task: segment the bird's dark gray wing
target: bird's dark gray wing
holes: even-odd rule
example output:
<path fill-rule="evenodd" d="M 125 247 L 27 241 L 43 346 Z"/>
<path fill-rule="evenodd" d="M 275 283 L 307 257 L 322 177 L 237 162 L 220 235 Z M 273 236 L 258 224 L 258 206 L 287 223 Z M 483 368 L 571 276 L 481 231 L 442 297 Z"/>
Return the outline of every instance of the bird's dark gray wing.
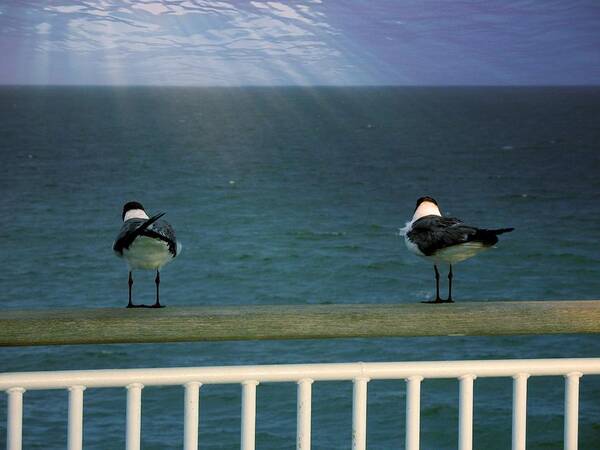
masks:
<path fill-rule="evenodd" d="M 167 221 L 163 220 L 158 220 L 145 230 L 141 233 L 142 235 L 162 240 L 168 244 L 169 250 L 174 258 L 177 254 L 177 241 L 174 229 Z"/>
<path fill-rule="evenodd" d="M 159 213 L 148 219 L 138 219 L 136 218 L 128 220 L 124 222 L 118 235 L 113 245 L 113 249 L 117 254 L 122 255 L 124 249 L 128 249 L 135 239 L 135 238 L 139 236 L 166 213 Z"/>
<path fill-rule="evenodd" d="M 494 245 L 497 241 L 495 234 L 485 233 L 489 230 L 482 230 L 469 226 L 463 224 L 459 219 L 433 215 L 429 215 L 419 219 L 413 223 L 411 229 L 407 234 L 408 238 L 417 245 L 420 251 L 427 256 L 433 255 L 438 250 L 463 243 L 475 241 L 479 241 L 486 245 Z"/>

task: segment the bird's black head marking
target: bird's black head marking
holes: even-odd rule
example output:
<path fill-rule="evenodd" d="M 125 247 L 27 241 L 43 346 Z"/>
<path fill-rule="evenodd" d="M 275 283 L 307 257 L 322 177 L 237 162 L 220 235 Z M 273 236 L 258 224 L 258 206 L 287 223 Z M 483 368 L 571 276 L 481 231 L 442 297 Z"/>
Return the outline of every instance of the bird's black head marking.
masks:
<path fill-rule="evenodd" d="M 127 202 L 123 207 L 122 218 L 123 220 L 126 214 L 129 210 L 140 209 L 145 211 L 145 210 L 142 204 L 136 201 L 129 201 L 131 202 Z"/>
<path fill-rule="evenodd" d="M 415 210 L 419 207 L 420 204 L 426 201 L 430 202 L 436 205 L 437 206 L 439 206 L 436 200 L 429 196 L 423 196 L 425 197 L 421 197 L 417 200 Z"/>

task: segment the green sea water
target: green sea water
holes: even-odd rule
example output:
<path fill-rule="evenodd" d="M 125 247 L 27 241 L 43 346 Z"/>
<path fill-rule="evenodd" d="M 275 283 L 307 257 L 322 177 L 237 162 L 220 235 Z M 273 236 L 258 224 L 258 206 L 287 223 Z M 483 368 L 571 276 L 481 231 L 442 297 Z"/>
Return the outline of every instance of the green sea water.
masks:
<path fill-rule="evenodd" d="M 127 269 L 110 249 L 121 224 L 121 207 L 128 199 L 141 201 L 151 214 L 163 210 L 183 244 L 183 253 L 161 273 L 161 301 L 172 306 L 257 304 L 412 303 L 433 298 L 433 270 L 408 252 L 398 231 L 412 215 L 415 199 L 426 194 L 437 198 L 444 213 L 481 227 L 516 227 L 514 232 L 502 236 L 497 248 L 456 266 L 453 292 L 457 302 L 521 300 L 598 299 L 600 291 L 600 89 L 594 88 L 50 88 L 0 87 L 0 300 L 3 309 L 124 307 L 127 302 Z M 0 349 L 0 371 L 325 362 L 435 360 L 598 356 L 600 340 L 597 336 L 515 336 L 267 342 L 243 342 L 14 348 Z M 491 450 L 511 448 L 511 379 L 480 379 L 475 382 L 474 448 Z M 313 449 L 348 449 L 351 441 L 352 383 L 323 382 L 313 385 Z M 421 448 L 436 450 L 457 448 L 458 384 L 457 380 L 426 380 L 422 387 Z M 562 449 L 563 379 L 542 377 L 529 379 L 527 445 L 529 449 Z M 293 384 L 258 386 L 257 449 L 275 450 L 295 448 L 296 388 Z M 240 386 L 205 386 L 201 392 L 200 443 L 206 450 L 239 448 Z M 67 392 L 33 391 L 25 393 L 24 440 L 26 449 L 58 449 L 66 446 Z M 182 447 L 183 388 L 144 388 L 142 433 L 144 450 Z M 108 450 L 124 448 L 125 393 L 118 389 L 90 389 L 85 392 L 84 448 Z M 368 448 L 386 450 L 404 446 L 404 381 L 369 382 Z M 581 382 L 580 449 L 600 449 L 600 377 L 584 377 Z M 153 273 L 136 273 L 135 300 L 148 303 L 154 297 Z M 6 399 L 0 402 L 0 447 L 5 443 Z"/>

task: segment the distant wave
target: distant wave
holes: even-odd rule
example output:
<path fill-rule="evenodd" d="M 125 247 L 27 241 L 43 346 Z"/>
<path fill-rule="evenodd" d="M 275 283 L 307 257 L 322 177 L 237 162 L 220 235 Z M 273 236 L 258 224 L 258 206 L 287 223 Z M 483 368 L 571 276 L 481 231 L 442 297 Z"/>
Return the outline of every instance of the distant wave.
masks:
<path fill-rule="evenodd" d="M 302 240 L 324 240 L 337 237 L 345 236 L 347 233 L 340 231 L 323 231 L 301 230 L 297 230 L 286 233 L 286 234 Z"/>

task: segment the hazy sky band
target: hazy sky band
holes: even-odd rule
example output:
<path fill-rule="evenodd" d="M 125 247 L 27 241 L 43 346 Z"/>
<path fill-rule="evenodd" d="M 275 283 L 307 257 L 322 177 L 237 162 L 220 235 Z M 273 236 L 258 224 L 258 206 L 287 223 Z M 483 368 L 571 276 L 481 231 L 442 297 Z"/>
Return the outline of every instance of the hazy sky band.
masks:
<path fill-rule="evenodd" d="M 224 2 L 186 0 L 160 1 L 0 1 L 0 84 L 230 85 L 512 85 L 598 84 L 600 80 L 600 3 L 593 1 L 384 1 Z"/>

